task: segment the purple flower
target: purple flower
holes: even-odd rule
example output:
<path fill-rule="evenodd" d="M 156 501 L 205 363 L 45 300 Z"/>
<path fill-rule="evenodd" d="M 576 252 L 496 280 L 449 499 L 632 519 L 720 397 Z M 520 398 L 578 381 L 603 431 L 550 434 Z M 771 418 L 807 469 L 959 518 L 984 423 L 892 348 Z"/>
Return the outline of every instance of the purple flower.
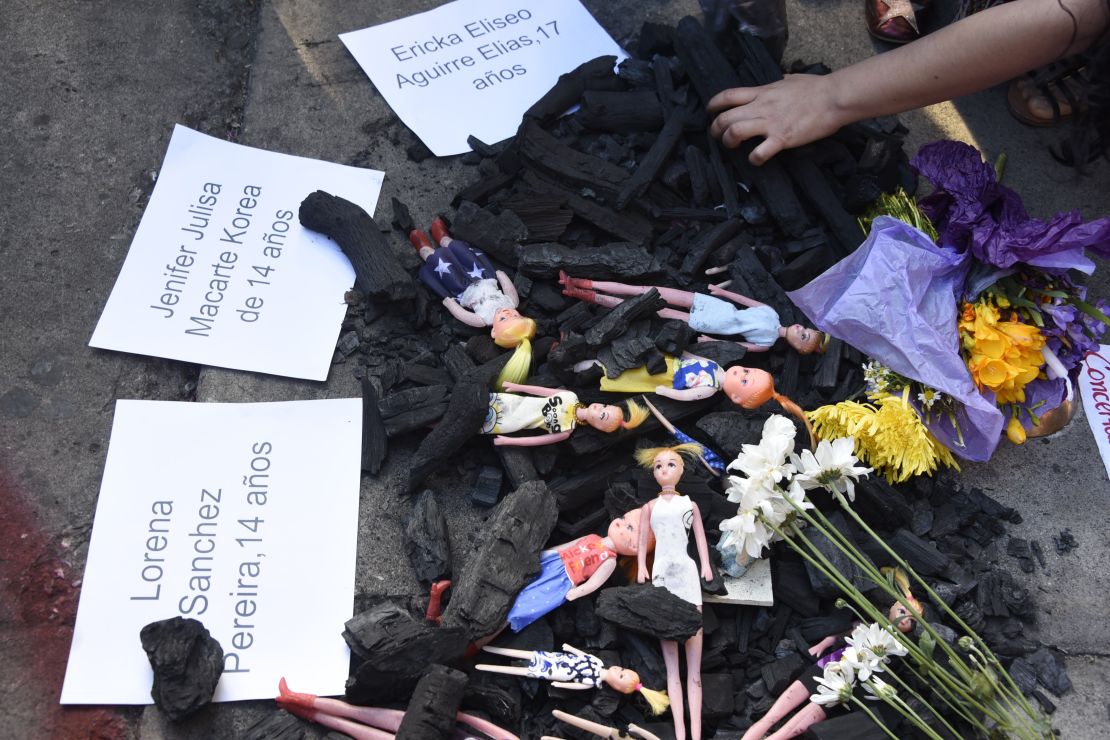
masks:
<path fill-rule="evenodd" d="M 978 150 L 962 142 L 942 141 L 923 146 L 910 164 L 934 185 L 934 192 L 919 201 L 919 206 L 936 226 L 941 244 L 953 246 L 962 252 L 970 252 L 977 260 L 999 267 L 1009 267 L 1020 262 L 1058 274 L 1074 269 L 1091 274 L 1095 265 L 1083 254 L 1086 248 L 1103 257 L 1110 258 L 1110 217 L 1084 223 L 1078 212 L 1056 214 L 1047 222 L 1029 217 L 1019 196 L 1013 191 L 997 182 L 993 168 L 983 161 Z"/>

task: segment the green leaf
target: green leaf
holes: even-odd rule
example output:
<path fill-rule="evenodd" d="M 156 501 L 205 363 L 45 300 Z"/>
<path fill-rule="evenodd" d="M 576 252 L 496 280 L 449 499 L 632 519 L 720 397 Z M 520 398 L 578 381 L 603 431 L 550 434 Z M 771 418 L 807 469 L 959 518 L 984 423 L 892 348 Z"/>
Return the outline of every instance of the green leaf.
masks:
<path fill-rule="evenodd" d="M 927 632 L 923 632 L 917 643 L 927 658 L 931 659 L 935 649 L 936 645 L 934 638 Z"/>
<path fill-rule="evenodd" d="M 1082 300 L 1072 297 L 1071 304 L 1084 313 L 1110 327 L 1110 318 L 1096 307 Z"/>

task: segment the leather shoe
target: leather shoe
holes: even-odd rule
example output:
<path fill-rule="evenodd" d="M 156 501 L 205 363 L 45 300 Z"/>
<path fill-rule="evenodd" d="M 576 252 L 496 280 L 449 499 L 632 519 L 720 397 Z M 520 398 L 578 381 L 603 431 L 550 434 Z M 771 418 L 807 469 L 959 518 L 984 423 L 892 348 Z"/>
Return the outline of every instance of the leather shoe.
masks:
<path fill-rule="evenodd" d="M 866 19 L 868 31 L 873 37 L 892 44 L 903 44 L 918 38 L 921 34 L 918 22 L 920 15 L 925 11 L 928 1 L 894 0 L 864 0 Z"/>

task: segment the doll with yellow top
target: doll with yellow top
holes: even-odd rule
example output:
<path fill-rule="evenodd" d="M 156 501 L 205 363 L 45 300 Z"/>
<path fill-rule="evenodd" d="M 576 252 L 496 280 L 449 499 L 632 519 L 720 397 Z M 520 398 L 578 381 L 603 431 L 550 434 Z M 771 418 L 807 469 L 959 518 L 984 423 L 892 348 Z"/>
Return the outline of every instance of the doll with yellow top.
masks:
<path fill-rule="evenodd" d="M 621 296 L 641 295 L 655 288 L 669 305 L 685 309 L 664 308 L 656 313 L 662 318 L 681 320 L 698 332 L 726 336 L 743 336 L 745 341 L 735 342 L 751 352 L 766 352 L 781 338 L 800 354 L 823 352 L 828 339 L 822 332 L 796 324 L 786 327 L 782 326 L 779 315 L 772 307 L 747 297 L 727 290 L 728 283 L 708 286 L 709 295 L 659 286 L 639 286 L 616 282 L 573 278 L 560 271 L 560 282 L 564 287 L 564 295 L 606 307 L 615 307 L 625 300 Z"/>
<path fill-rule="evenodd" d="M 486 419 L 479 433 L 496 435 L 494 445 L 540 446 L 567 440 L 580 423 L 608 433 L 639 426 L 648 417 L 649 411 L 631 400 L 627 401 L 628 419 L 619 406 L 596 403 L 583 405 L 573 391 L 506 382 L 502 385 L 509 393 L 491 393 Z M 544 430 L 544 434 L 528 436 L 507 436 L 523 430 Z"/>

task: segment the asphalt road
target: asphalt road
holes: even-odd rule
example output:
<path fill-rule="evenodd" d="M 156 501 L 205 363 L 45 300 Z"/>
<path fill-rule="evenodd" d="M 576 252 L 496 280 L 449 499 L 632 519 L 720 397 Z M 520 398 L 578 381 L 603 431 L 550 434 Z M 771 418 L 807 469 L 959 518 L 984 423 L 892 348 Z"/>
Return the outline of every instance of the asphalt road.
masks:
<path fill-rule="evenodd" d="M 338 40 L 336 35 L 438 6 L 419 0 L 369 2 L 269 0 L 250 2 L 119 0 L 7 0 L 0 12 L 0 167 L 5 185 L 0 205 L 0 262 L 4 267 L 0 304 L 0 481 L 2 501 L 0 572 L 0 738 L 231 738 L 271 708 L 269 701 L 213 706 L 182 727 L 171 726 L 157 710 L 140 708 L 60 709 L 57 703 L 116 398 L 227 402 L 358 396 L 358 389 L 348 367 L 336 366 L 326 383 L 299 382 L 92 349 L 86 345 L 129 246 L 175 122 L 260 148 L 386 171 L 381 203 L 400 197 L 422 224 L 448 205 L 453 192 L 474 176 L 457 158 L 410 162 L 404 152 L 413 139 Z M 1013 533 L 1042 542 L 1048 561 L 1027 580 L 1043 616 L 1031 635 L 1066 652 L 1075 690 L 1060 700 L 1055 723 L 1064 738 L 1110 737 L 1110 625 L 1105 618 L 1110 581 L 1104 510 L 1110 487 L 1085 422 L 1079 420 L 1054 439 L 1002 449 L 989 464 L 965 467 L 965 478 L 1021 512 L 1025 520 Z M 991 157 L 1005 151 L 1011 160 L 1005 178 L 1036 216 L 1076 208 L 1089 217 L 1107 215 L 1110 168 L 1103 164 L 1084 180 L 1052 162 L 1046 149 L 1056 132 L 1023 128 L 1006 115 L 1003 88 L 903 116 L 911 131 L 909 149 L 942 136 L 973 142 Z M 399 454 L 378 480 L 363 480 L 356 590 L 361 594 L 416 592 L 416 585 L 398 553 L 396 524 L 405 504 L 385 492 L 404 466 Z M 791 37 L 786 56 L 841 66 L 877 51 L 864 29 L 858 0 L 789 0 Z M 698 9 L 696 0 L 587 0 L 585 4 L 618 42 L 635 33 L 645 19 L 671 22 Z M 478 522 L 477 514 L 456 501 L 452 534 L 460 548 Z M 1079 545 L 1072 553 L 1058 555 L 1051 542 L 1067 528 Z M 1092 283 L 1096 294 L 1108 294 L 1105 274 Z"/>

